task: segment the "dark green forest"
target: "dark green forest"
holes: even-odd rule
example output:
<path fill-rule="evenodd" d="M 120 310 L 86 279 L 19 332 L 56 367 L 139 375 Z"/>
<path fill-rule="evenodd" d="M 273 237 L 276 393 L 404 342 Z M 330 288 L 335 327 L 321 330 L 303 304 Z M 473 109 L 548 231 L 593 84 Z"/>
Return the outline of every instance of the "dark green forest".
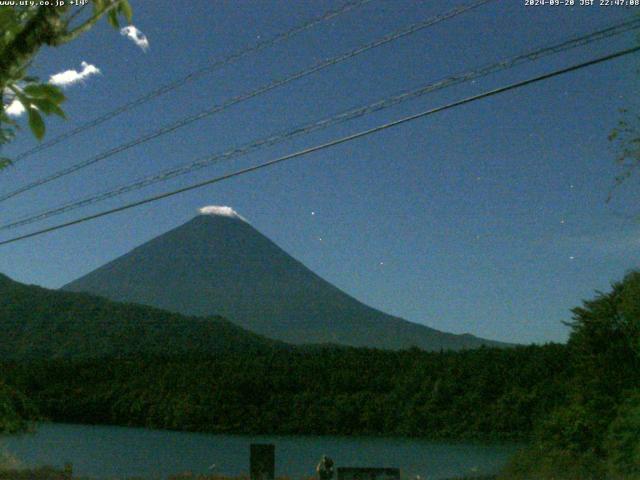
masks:
<path fill-rule="evenodd" d="M 214 432 L 401 435 L 440 438 L 522 438 L 530 432 L 534 423 L 562 402 L 567 377 L 565 348 L 557 344 L 543 347 L 526 347 L 504 350 L 482 348 L 461 353 L 429 353 L 417 350 L 394 352 L 359 349 L 324 348 L 290 352 L 277 350 L 250 355 L 234 354 L 205 358 L 153 358 L 71 361 L 67 360 L 3 365 L 8 382 L 27 394 L 45 417 L 59 421 L 129 425 Z"/>
<path fill-rule="evenodd" d="M 0 380 L 0 433 L 14 433 L 24 431 L 28 426 L 28 421 L 37 418 L 37 412 L 32 401 L 31 401 L 21 392 L 7 385 Z"/>
<path fill-rule="evenodd" d="M 610 292 L 602 293 L 573 310 L 573 319 L 569 324 L 572 330 L 566 349 L 570 361 L 569 378 L 566 387 L 566 401 L 540 422 L 536 422 L 530 447 L 514 458 L 504 475 L 504 479 L 592 479 L 633 480 L 640 479 L 640 272 L 631 272 L 620 282 L 614 284 Z"/>
<path fill-rule="evenodd" d="M 0 360 L 23 360 L 66 358 L 72 359 L 121 357 L 126 358 L 139 355 L 159 356 L 187 354 L 200 355 L 212 355 L 235 352 L 249 354 L 254 351 L 276 348 L 289 348 L 286 344 L 255 334 L 235 325 L 221 317 L 190 317 L 147 306 L 110 301 L 93 295 L 52 290 L 16 282 L 0 274 Z"/>
<path fill-rule="evenodd" d="M 0 414 L 3 428 L 18 429 L 26 419 L 47 419 L 63 422 L 99 423 L 211 432 L 400 435 L 444 439 L 525 439 L 528 446 L 513 459 L 504 472 L 504 479 L 640 479 L 640 273 L 633 271 L 606 293 L 600 293 L 573 310 L 570 340 L 564 345 L 524 346 L 504 349 L 482 348 L 457 352 L 427 352 L 417 349 L 392 351 L 324 346 L 295 348 L 265 341 L 246 352 L 236 349 L 219 349 L 205 356 L 200 348 L 171 355 L 141 349 L 126 355 L 95 355 L 7 358 L 1 363 Z"/>

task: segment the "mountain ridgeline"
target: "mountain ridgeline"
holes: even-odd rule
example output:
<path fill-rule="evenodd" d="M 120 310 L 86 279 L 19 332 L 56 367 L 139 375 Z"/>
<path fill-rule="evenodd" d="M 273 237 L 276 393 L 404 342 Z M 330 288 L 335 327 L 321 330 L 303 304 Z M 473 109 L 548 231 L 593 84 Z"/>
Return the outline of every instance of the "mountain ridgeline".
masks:
<path fill-rule="evenodd" d="M 119 303 L 87 294 L 57 291 L 19 283 L 0 274 L 0 359 L 18 361 L 63 358 L 72 359 L 137 357 L 141 355 L 212 355 L 236 352 L 248 353 L 288 347 L 283 344 L 247 331 L 219 317 L 193 318 L 147 306 Z"/>
<path fill-rule="evenodd" d="M 227 207 L 208 207 L 220 209 L 225 214 L 202 214 L 63 287 L 67 291 L 88 292 L 117 301 L 139 303 L 187 315 L 202 316 L 219 315 L 242 327 L 267 337 L 295 344 L 327 343 L 388 349 L 401 349 L 415 346 L 427 350 L 455 350 L 485 346 L 500 346 L 497 342 L 481 339 L 468 334 L 458 335 L 443 332 L 389 315 L 363 304 L 318 276 L 284 251 Z"/>

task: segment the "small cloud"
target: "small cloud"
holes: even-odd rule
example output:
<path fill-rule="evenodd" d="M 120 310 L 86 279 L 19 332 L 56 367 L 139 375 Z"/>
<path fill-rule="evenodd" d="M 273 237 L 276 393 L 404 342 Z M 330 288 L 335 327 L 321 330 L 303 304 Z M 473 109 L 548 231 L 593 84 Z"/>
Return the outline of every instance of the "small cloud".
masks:
<path fill-rule="evenodd" d="M 87 77 L 102 73 L 96 66 L 83 61 L 81 64 L 81 71 L 71 69 L 49 76 L 49 83 L 63 88 L 84 81 Z M 9 102 L 4 108 L 5 112 L 12 117 L 18 117 L 24 114 L 26 110 L 22 103 L 16 98 L 11 91 L 5 89 L 5 98 L 8 98 Z M 23 88 L 24 84 L 17 84 L 18 88 Z"/>
<path fill-rule="evenodd" d="M 50 84 L 62 87 L 69 86 L 83 81 L 87 78 L 93 75 L 100 74 L 100 70 L 96 66 L 83 61 L 81 64 L 82 69 L 79 71 L 71 69 L 50 76 L 49 81 Z"/>
<path fill-rule="evenodd" d="M 127 37 L 133 41 L 136 45 L 146 52 L 149 47 L 149 42 L 146 36 L 136 27 L 132 25 L 123 28 L 119 31 L 122 35 Z"/>
<path fill-rule="evenodd" d="M 25 113 L 25 109 L 22 103 L 16 99 L 14 99 L 10 104 L 5 107 L 5 111 L 9 116 L 14 117 L 18 117 Z"/>

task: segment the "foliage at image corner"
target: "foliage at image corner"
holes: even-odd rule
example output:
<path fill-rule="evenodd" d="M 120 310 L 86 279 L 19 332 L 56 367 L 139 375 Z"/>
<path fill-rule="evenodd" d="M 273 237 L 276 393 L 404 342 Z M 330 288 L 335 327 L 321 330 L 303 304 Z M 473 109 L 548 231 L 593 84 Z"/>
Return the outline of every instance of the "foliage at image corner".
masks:
<path fill-rule="evenodd" d="M 594 299 L 583 302 L 581 307 L 573 309 L 572 331 L 568 344 L 571 362 L 572 379 L 568 387 L 571 393 L 567 403 L 557 408 L 536 427 L 532 444 L 520 452 L 512 459 L 500 478 L 518 480 L 538 479 L 573 480 L 640 480 L 640 271 L 634 271 L 627 274 L 621 282 L 614 283 L 608 293 L 598 293 Z"/>
<path fill-rule="evenodd" d="M 5 110 L 14 101 L 21 103 L 25 110 L 29 127 L 34 136 L 40 140 L 44 137 L 46 128 L 43 115 L 55 115 L 65 118 L 61 105 L 66 100 L 61 88 L 42 81 L 36 77 L 28 75 L 28 70 L 37 54 L 43 46 L 56 47 L 69 43 L 93 27 L 98 20 L 104 16 L 115 29 L 120 27 L 120 16 L 131 24 L 132 10 L 128 0 L 92 0 L 93 13 L 81 22 L 72 25 L 80 7 L 73 7 L 69 4 L 57 7 L 0 6 L 0 94 L 2 98 L 2 108 L 0 112 L 0 149 L 15 138 L 19 125 Z M 0 155 L 0 170 L 11 164 L 11 159 Z"/>
<path fill-rule="evenodd" d="M 640 113 L 633 113 L 630 109 L 622 108 L 620 111 L 621 118 L 616 126 L 609 134 L 608 139 L 614 146 L 616 151 L 615 163 L 619 168 L 620 172 L 615 178 L 614 185 L 608 194 L 607 203 L 612 200 L 614 191 L 629 179 L 640 166 L 640 131 L 638 126 L 640 125 Z"/>

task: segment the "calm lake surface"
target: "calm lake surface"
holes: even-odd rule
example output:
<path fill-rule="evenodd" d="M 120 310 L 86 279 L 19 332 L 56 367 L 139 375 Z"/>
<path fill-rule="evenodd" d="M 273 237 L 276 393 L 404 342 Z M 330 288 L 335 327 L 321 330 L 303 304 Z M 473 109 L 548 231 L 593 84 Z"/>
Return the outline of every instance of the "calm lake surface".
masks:
<path fill-rule="evenodd" d="M 13 436 L 0 436 L 0 449 L 16 457 L 24 466 L 61 465 L 71 461 L 76 475 L 84 475 L 102 479 L 139 476 L 148 479 L 166 478 L 168 474 L 189 471 L 197 473 L 216 473 L 235 476 L 249 473 L 249 443 L 272 443 L 276 445 L 276 476 L 287 476 L 294 479 L 311 477 L 321 455 L 326 454 L 334 459 L 336 466 L 366 466 L 399 467 L 404 478 L 414 478 L 419 475 L 425 480 L 438 479 L 467 474 L 493 473 L 497 471 L 517 448 L 516 444 L 492 444 L 448 443 L 399 438 L 289 436 L 254 436 L 187 433 L 134 428 L 46 423 L 39 425 L 36 433 Z"/>

